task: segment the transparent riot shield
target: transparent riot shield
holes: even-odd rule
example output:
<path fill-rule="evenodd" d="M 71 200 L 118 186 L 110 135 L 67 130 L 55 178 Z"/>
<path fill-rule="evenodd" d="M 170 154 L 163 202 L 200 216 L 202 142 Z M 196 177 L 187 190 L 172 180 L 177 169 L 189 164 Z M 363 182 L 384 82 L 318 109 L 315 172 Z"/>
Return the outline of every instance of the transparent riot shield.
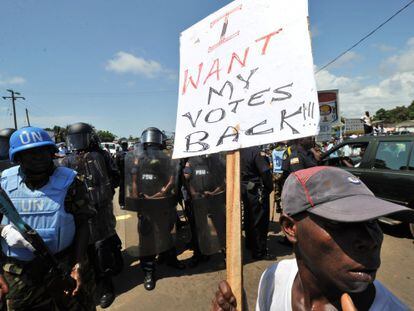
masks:
<path fill-rule="evenodd" d="M 191 206 L 193 211 L 194 221 L 196 228 L 198 244 L 201 252 L 206 255 L 210 255 L 216 253 L 220 250 L 225 248 L 226 226 L 226 212 L 225 207 L 226 203 L 225 190 L 225 175 L 226 173 L 224 156 L 220 154 L 204 156 L 190 158 L 187 163 L 184 171 L 184 175 L 192 200 Z"/>
<path fill-rule="evenodd" d="M 173 247 L 175 238 L 176 205 L 177 201 L 176 192 L 176 167 L 175 163 L 168 154 L 160 150 L 147 150 L 140 148 L 128 153 L 125 158 L 125 209 L 129 215 L 134 214 L 125 221 L 125 243 L 127 252 L 132 255 L 140 257 L 143 256 L 156 255 Z"/>
<path fill-rule="evenodd" d="M 84 181 L 88 189 L 88 192 L 90 203 L 94 205 L 102 205 L 113 199 L 113 194 L 110 179 L 108 175 L 103 155 L 97 152 L 86 152 L 88 153 L 71 154 L 60 160 L 60 165 L 72 168 L 77 171 L 79 175 Z"/>

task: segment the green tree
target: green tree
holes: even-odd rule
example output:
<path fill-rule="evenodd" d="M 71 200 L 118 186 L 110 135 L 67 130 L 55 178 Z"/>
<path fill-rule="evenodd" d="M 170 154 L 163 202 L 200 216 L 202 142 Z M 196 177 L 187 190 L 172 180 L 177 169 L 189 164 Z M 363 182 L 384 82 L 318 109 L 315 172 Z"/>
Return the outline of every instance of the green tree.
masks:
<path fill-rule="evenodd" d="M 102 142 L 110 142 L 114 141 L 117 136 L 114 134 L 108 131 L 104 130 L 100 130 L 96 132 L 98 136 Z"/>
<path fill-rule="evenodd" d="M 382 108 L 378 110 L 374 116 L 374 120 L 381 120 L 385 122 L 386 123 L 397 123 L 408 120 L 414 119 L 414 100 L 408 107 L 404 106 L 398 106 L 392 109 L 386 110 Z"/>
<path fill-rule="evenodd" d="M 53 131 L 54 133 L 55 141 L 56 143 L 65 142 L 66 140 L 67 132 L 67 128 L 56 125 L 55 125 L 51 128 L 45 128 L 46 131 Z"/>

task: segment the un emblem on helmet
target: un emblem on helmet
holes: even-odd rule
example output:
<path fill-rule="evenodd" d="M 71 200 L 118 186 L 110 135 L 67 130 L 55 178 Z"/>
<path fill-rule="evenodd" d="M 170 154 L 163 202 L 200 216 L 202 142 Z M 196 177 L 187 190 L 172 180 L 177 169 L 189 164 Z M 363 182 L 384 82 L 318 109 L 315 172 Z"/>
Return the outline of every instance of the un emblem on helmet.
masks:
<path fill-rule="evenodd" d="M 356 177 L 348 177 L 348 181 L 354 184 L 361 184 L 361 181 Z"/>

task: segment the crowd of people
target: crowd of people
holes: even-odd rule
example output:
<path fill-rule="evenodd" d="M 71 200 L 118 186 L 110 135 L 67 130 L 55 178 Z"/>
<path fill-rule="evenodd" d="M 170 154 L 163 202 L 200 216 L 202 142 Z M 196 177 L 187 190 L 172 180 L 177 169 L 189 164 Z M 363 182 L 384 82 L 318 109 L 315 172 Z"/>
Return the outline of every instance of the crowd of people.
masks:
<path fill-rule="evenodd" d="M 180 204 L 192 236 L 188 247 L 194 251 L 188 266 L 194 267 L 220 252 L 225 259 L 225 197 L 226 183 L 224 154 L 216 154 L 173 160 L 165 142 L 165 136 L 158 128 L 150 127 L 142 133 L 140 141 L 131 151 L 127 141 L 120 141 L 121 150 L 113 157 L 101 147 L 99 139 L 92 126 L 84 122 L 68 126 L 66 146 L 59 149 L 44 129 L 33 127 L 0 131 L 1 180 L 2 198 L 9 200 L 27 226 L 21 226 L 13 219 L 3 215 L 0 227 L 2 250 L 0 280 L 1 301 L 7 310 L 94 310 L 96 306 L 95 295 L 99 298 L 98 304 L 103 308 L 109 307 L 115 299 L 115 290 L 112 278 L 121 272 L 124 266 L 122 249 L 134 250 L 144 274 L 144 288 L 152 291 L 156 286 L 156 265 L 163 263 L 175 269 L 185 269 L 186 265 L 179 259 L 175 243 L 176 231 L 183 224 L 176 207 Z M 270 196 L 272 192 L 284 235 L 282 242 L 292 246 L 296 259 L 274 264 L 264 272 L 260 282 L 257 310 L 303 310 L 332 308 L 341 309 L 341 299 L 346 293 L 350 304 L 359 310 L 406 310 L 405 306 L 382 285 L 374 280 L 380 261 L 382 234 L 376 220 L 380 215 L 414 220 L 413 212 L 403 207 L 377 199 L 360 180 L 344 170 L 319 165 L 322 153 L 312 137 L 275 144 L 268 154 L 258 147 L 241 148 L 241 195 L 246 246 L 253 260 L 274 260 L 275 256 L 267 247 L 270 213 Z M 56 282 L 63 277 L 51 269 L 41 252 L 25 238 L 32 228 L 38 233 L 49 249 L 49 256 L 70 275 L 74 284 L 56 293 Z M 134 214 L 128 234 L 135 237 L 132 244 L 123 245 L 116 231 L 113 198 L 119 186 L 119 207 Z M 212 305 L 212 310 L 235 310 L 237 303 L 228 284 L 222 281 Z"/>

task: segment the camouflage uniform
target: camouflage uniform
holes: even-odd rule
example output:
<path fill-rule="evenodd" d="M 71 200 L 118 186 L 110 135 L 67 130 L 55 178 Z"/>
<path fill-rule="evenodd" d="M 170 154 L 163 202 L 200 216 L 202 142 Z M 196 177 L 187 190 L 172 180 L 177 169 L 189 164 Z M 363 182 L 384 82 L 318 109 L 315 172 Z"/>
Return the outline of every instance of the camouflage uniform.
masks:
<path fill-rule="evenodd" d="M 85 260 L 82 264 L 81 272 L 82 286 L 79 294 L 69 301 L 68 305 L 62 306 L 57 303 L 55 299 L 51 296 L 49 284 L 53 281 L 53 275 L 51 275 L 41 258 L 36 258 L 29 262 L 24 262 L 3 256 L 2 261 L 3 275 L 9 286 L 9 291 L 5 297 L 8 311 L 19 310 L 46 310 L 50 311 L 67 310 L 95 310 L 94 294 L 95 288 L 94 271 L 89 266 L 85 253 Z M 88 203 L 85 199 L 85 185 L 76 178 L 74 182 L 68 190 L 65 200 L 65 208 L 67 212 L 72 213 L 77 221 L 87 220 L 94 216 L 96 212 Z M 75 262 L 73 246 L 56 255 L 57 260 L 61 263 L 63 267 L 70 271 Z"/>

